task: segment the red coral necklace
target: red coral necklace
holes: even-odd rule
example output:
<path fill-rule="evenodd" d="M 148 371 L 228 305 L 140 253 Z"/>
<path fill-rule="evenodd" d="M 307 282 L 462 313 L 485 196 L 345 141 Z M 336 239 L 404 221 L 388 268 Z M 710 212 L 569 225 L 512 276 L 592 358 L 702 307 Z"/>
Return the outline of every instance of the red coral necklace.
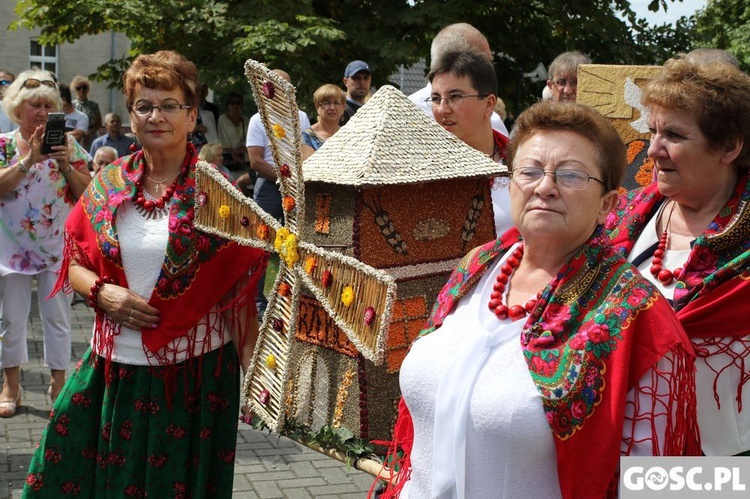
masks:
<path fill-rule="evenodd" d="M 674 210 L 674 204 L 673 204 L 670 211 L 665 228 L 660 238 L 657 248 L 654 252 L 650 269 L 650 273 L 664 285 L 670 285 L 682 271 L 681 266 L 671 271 L 663 267 L 663 259 L 665 255 L 668 240 L 669 228 L 672 214 Z"/>
<path fill-rule="evenodd" d="M 136 182 L 136 193 L 134 202 L 137 208 L 141 208 L 147 212 L 152 212 L 156 209 L 163 209 L 173 196 L 175 191 L 181 180 L 186 177 L 188 169 L 187 161 L 182 167 L 180 172 L 175 178 L 170 186 L 166 188 L 163 195 L 159 198 L 153 200 L 147 199 L 145 191 L 143 178 L 145 177 L 151 180 L 145 173 L 145 165 L 143 175 Z M 154 181 L 157 185 L 157 194 L 159 191 L 160 183 Z"/>
<path fill-rule="evenodd" d="M 503 299 L 503 295 L 513 272 L 518 267 L 523 256 L 524 249 L 523 245 L 519 245 L 501 266 L 500 273 L 496 276 L 496 280 L 490 297 L 489 308 L 500 320 L 510 319 L 516 321 L 525 317 L 534 310 L 540 297 L 540 292 L 533 298 L 529 299 L 524 305 L 517 305 L 509 306 L 504 303 Z"/>

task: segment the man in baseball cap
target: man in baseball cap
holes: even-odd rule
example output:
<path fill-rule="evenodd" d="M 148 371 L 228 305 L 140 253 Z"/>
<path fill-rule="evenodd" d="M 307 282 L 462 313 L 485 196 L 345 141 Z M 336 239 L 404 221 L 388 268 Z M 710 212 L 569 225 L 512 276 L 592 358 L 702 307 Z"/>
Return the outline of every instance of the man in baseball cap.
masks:
<path fill-rule="evenodd" d="M 347 90 L 346 107 L 339 124 L 345 125 L 364 103 L 366 97 L 370 91 L 372 79 L 371 70 L 369 66 L 366 62 L 359 60 L 354 60 L 347 65 L 344 74 L 343 83 Z"/>

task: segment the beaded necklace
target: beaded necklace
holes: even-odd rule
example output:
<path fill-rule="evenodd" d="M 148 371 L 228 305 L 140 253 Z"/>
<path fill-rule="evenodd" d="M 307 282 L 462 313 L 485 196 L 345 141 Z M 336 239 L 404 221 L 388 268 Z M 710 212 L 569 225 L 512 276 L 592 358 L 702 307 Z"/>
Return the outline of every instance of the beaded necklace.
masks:
<path fill-rule="evenodd" d="M 668 285 L 672 283 L 682 271 L 683 269 L 679 267 L 673 270 L 665 269 L 663 266 L 663 259 L 665 255 L 668 241 L 669 226 L 671 222 L 671 218 L 675 205 L 673 204 L 670 211 L 665 228 L 660 238 L 657 248 L 654 252 L 650 269 L 650 273 L 664 285 Z"/>
<path fill-rule="evenodd" d="M 509 318 L 514 322 L 525 317 L 534 310 L 540 297 L 540 293 L 530 299 L 523 305 L 518 305 L 508 306 L 503 301 L 503 295 L 513 272 L 518 267 L 523 256 L 524 248 L 521 244 L 506 260 L 501 267 L 500 272 L 496 277 L 496 281 L 493 288 L 488 306 L 491 311 L 501 320 Z"/>

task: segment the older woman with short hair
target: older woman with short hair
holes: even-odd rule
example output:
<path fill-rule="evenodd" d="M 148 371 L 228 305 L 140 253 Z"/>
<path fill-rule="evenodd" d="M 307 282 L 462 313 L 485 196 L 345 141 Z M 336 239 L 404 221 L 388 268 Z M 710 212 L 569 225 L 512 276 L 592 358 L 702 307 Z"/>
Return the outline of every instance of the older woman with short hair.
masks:
<path fill-rule="evenodd" d="M 617 200 L 617 188 L 625 169 L 625 149 L 612 125 L 602 116 L 583 105 L 538 103 L 519 116 L 507 151 L 512 168 L 511 205 L 515 226 L 496 240 L 474 249 L 463 259 L 439 295 L 431 318 L 404 360 L 399 374 L 403 397 L 392 451 L 402 450 L 401 469 L 386 497 L 596 498 L 613 496 L 617 490 L 620 455 L 677 455 L 699 453 L 695 419 L 693 354 L 689 341 L 665 299 L 624 258 L 612 249 L 601 225 Z"/>
<path fill-rule="evenodd" d="M 194 225 L 196 150 L 187 137 L 196 124 L 200 87 L 196 65 L 173 51 L 138 56 L 123 76 L 123 86 L 133 129 L 143 149 L 106 166 L 97 174 L 66 224 L 67 244 L 59 286 L 68 285 L 87 298 L 96 313 L 92 342 L 54 407 L 50 422 L 32 461 L 23 497 L 55 497 L 67 493 L 80 493 L 88 497 L 232 497 L 232 490 L 241 366 L 247 366 L 258 331 L 253 308 L 257 276 L 264 270 L 266 253 L 197 231 Z"/>
<path fill-rule="evenodd" d="M 3 386 L 0 395 L 0 417 L 14 416 L 22 398 L 22 389 L 19 382 L 20 366 L 28 361 L 27 341 L 27 324 L 32 298 L 32 280 L 36 278 L 40 314 L 43 324 L 45 364 L 51 369 L 50 394 L 54 402 L 63 385 L 71 354 L 70 299 L 65 296 L 48 297 L 53 288 L 61 262 L 64 223 L 75 202 L 85 189 L 90 179 L 87 167 L 89 156 L 70 136 L 64 145 L 53 146 L 51 154 L 41 153 L 47 114 L 61 111 L 62 105 L 57 85 L 48 71 L 30 70 L 21 73 L 5 92 L 3 104 L 10 119 L 20 127 L 16 130 L 0 135 L 0 279 L 5 289 L 2 306 L 2 328 L 0 332 L 0 363 L 3 369 Z"/>
<path fill-rule="evenodd" d="M 332 84 L 325 84 L 317 88 L 313 95 L 313 99 L 318 118 L 315 124 L 301 132 L 302 148 L 302 159 L 306 159 L 316 151 L 323 143 L 337 132 L 340 128 L 339 121 L 344 112 L 346 101 L 346 93 L 339 87 Z"/>
<path fill-rule="evenodd" d="M 750 78 L 731 63 L 720 61 L 714 63 L 689 55 L 666 62 L 660 74 L 644 87 L 642 99 L 649 111 L 650 143 L 648 153 L 654 163 L 656 182 L 622 196 L 616 210 L 607 223 L 614 244 L 671 302 L 695 348 L 698 415 L 704 454 L 712 455 L 750 454 L 750 411 L 742 407 L 750 398 L 747 363 L 750 359 L 750 326 L 747 309 L 750 298 L 750 180 Z"/>

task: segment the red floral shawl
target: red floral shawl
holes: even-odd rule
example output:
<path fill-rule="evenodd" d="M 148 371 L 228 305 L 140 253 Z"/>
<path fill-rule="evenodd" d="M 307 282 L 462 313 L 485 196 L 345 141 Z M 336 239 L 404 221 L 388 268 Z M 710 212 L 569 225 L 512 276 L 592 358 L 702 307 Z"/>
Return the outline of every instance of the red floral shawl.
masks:
<path fill-rule="evenodd" d="M 220 305 L 225 309 L 247 305 L 253 311 L 257 282 L 265 267 L 267 256 L 265 251 L 242 246 L 214 235 L 199 232 L 193 225 L 194 207 L 196 151 L 188 142 L 185 162 L 189 164 L 188 178 L 176 188 L 169 215 L 169 236 L 162 269 L 148 304 L 160 310 L 161 321 L 156 329 L 142 329 L 144 351 L 163 365 L 171 364 L 176 352 L 166 352 L 164 347 L 178 337 L 185 336 L 189 339 L 188 351 L 192 352 L 197 326 L 222 299 L 246 276 L 251 277 L 229 305 L 223 300 Z M 136 191 L 135 182 L 142 177 L 144 165 L 143 151 L 120 159 L 97 174 L 67 220 L 64 260 L 57 287 L 67 286 L 67 269 L 72 258 L 101 277 L 112 277 L 118 285 L 128 287 L 120 256 L 120 248 L 115 223 L 118 207 L 126 200 L 134 198 Z M 106 313 L 97 310 L 94 341 L 109 360 L 114 335 L 119 333 L 119 324 L 106 319 Z M 214 319 L 204 326 L 217 327 Z M 240 327 L 237 323 L 229 327 Z"/>
<path fill-rule="evenodd" d="M 722 208 L 703 234 L 695 240 L 691 252 L 675 287 L 673 305 L 687 333 L 690 338 L 725 337 L 740 337 L 750 335 L 750 322 L 747 315 L 747 304 L 750 300 L 750 192 L 750 179 L 745 174 L 739 181 L 727 204 Z M 629 254 L 642 231 L 666 198 L 659 193 L 656 183 L 621 195 L 616 209 L 609 217 L 606 224 L 614 247 L 623 254 Z"/>
<path fill-rule="evenodd" d="M 666 300 L 621 256 L 612 250 L 600 227 L 595 234 L 545 288 L 538 303 L 539 311 L 528 318 L 521 335 L 522 347 L 530 374 L 540 394 L 556 447 L 558 472 L 562 496 L 573 499 L 615 496 L 618 480 L 620 449 L 624 432 L 626 396 L 646 372 L 667 354 L 672 355 L 671 394 L 665 442 L 651 441 L 655 455 L 662 449 L 666 455 L 700 455 L 700 449 L 695 408 L 694 359 L 689 341 Z M 423 335 L 435 330 L 498 257 L 521 238 L 514 227 L 498 239 L 471 251 L 453 273 L 439 295 Z M 402 399 L 390 454 L 395 456 L 399 446 L 404 453 L 397 485 L 389 488 L 385 497 L 396 497 L 409 475 L 409 454 L 413 438 L 413 429 L 406 405 Z"/>

